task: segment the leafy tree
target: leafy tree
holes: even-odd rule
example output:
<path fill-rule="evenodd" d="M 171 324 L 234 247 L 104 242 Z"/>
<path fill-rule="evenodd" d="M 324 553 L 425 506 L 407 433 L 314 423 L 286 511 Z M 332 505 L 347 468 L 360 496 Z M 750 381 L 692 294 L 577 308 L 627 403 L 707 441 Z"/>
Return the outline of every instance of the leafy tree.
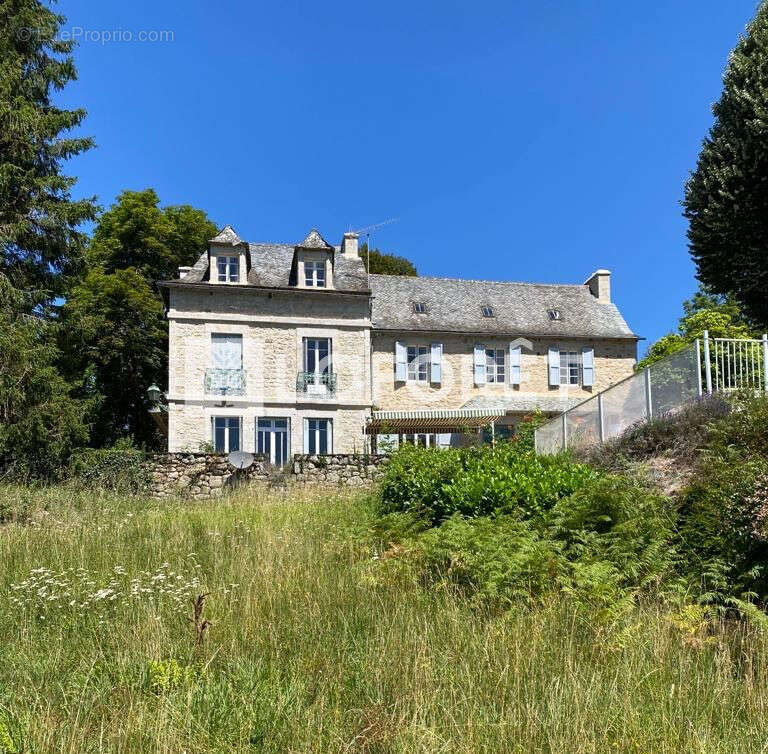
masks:
<path fill-rule="evenodd" d="M 124 191 L 118 196 L 114 205 L 100 216 L 87 253 L 89 263 L 100 265 L 107 274 L 122 269 L 133 268 L 151 282 L 176 276 L 178 266 L 192 265 L 207 248 L 207 241 L 216 235 L 217 227 L 203 211 L 187 205 L 160 208 L 158 195 L 151 188 L 140 191 Z"/>
<path fill-rule="evenodd" d="M 143 191 L 123 191 L 113 206 L 100 217 L 87 253 L 88 271 L 80 283 L 71 289 L 61 313 L 65 329 L 62 335 L 66 371 L 72 381 L 79 381 L 81 395 L 95 406 L 91 438 L 93 445 L 108 445 L 128 436 L 139 444 L 160 447 L 161 441 L 150 413 L 146 389 L 153 383 L 167 385 L 168 337 L 163 302 L 155 281 L 175 277 L 177 266 L 193 264 L 207 247 L 207 241 L 216 234 L 216 227 L 203 211 L 185 205 L 161 208 L 155 191 L 148 189 Z"/>
<path fill-rule="evenodd" d="M 411 276 L 418 276 L 417 270 L 413 263 L 403 257 L 392 254 L 384 253 L 377 249 L 372 249 L 369 254 L 367 242 L 360 245 L 359 254 L 366 266 L 370 263 L 369 273 L 373 274 Z"/>
<path fill-rule="evenodd" d="M 679 321 L 678 331 L 666 334 L 649 347 L 646 357 L 636 365 L 638 370 L 650 365 L 682 349 L 703 335 L 704 330 L 708 330 L 711 338 L 748 338 L 755 337 L 755 333 L 743 314 L 739 306 L 732 297 L 712 293 L 703 287 L 690 299 L 683 303 L 683 315 Z"/>
<path fill-rule="evenodd" d="M 0 0 L 0 271 L 15 288 L 38 291 L 38 295 L 23 297 L 22 302 L 28 309 L 48 303 L 65 288 L 65 277 L 77 269 L 86 237 L 77 229 L 81 223 L 93 219 L 96 209 L 93 199 L 72 200 L 70 192 L 76 180 L 61 173 L 62 162 L 91 148 L 94 144 L 90 138 L 63 136 L 66 132 L 80 125 L 86 113 L 83 109 L 67 110 L 54 106 L 51 95 L 77 77 L 71 53 L 74 43 L 55 39 L 64 17 L 54 13 L 39 0 Z"/>
<path fill-rule="evenodd" d="M 742 306 L 746 315 L 762 325 L 768 324 L 768 198 L 768 35 L 768 3 L 762 2 L 756 16 L 730 56 L 724 79 L 724 88 L 720 99 L 713 107 L 715 121 L 701 149 L 696 169 L 687 182 L 684 203 L 684 214 L 689 220 L 690 252 L 696 264 L 698 279 L 717 293 L 732 295 Z"/>
<path fill-rule="evenodd" d="M 55 345 L 54 331 L 58 327 L 57 323 L 38 316 L 22 313 L 27 306 L 24 295 L 13 289 L 6 277 L 0 273 L 0 472 L 52 479 L 66 463 L 74 449 L 87 441 L 88 433 L 85 417 L 88 406 L 86 402 L 71 399 L 69 384 L 63 379 L 56 366 L 60 354 Z"/>

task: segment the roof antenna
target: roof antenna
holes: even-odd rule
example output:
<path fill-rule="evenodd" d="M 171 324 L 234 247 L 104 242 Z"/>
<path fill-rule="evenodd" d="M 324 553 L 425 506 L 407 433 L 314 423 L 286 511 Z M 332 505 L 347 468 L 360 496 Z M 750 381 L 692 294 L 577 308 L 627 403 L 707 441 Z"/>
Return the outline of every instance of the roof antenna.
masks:
<path fill-rule="evenodd" d="M 366 262 L 367 284 L 369 291 L 370 289 L 370 258 L 371 248 L 370 231 L 374 230 L 379 228 L 399 221 L 400 217 L 395 217 L 382 222 L 351 231 L 359 235 L 365 232 L 367 249 Z"/>

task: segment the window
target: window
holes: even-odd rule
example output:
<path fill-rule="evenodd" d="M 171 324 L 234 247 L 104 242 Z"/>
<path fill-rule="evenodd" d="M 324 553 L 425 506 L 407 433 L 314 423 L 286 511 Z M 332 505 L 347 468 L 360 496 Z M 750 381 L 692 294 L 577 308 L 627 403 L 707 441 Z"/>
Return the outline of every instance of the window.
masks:
<path fill-rule="evenodd" d="M 429 350 L 427 346 L 407 346 L 407 377 L 409 381 L 427 382 L 429 377 Z"/>
<path fill-rule="evenodd" d="M 258 418 L 257 423 L 257 452 L 267 456 L 271 464 L 275 466 L 284 466 L 289 460 L 289 449 L 290 445 L 289 434 L 289 418 Z"/>
<path fill-rule="evenodd" d="M 326 283 L 325 278 L 326 267 L 324 261 L 305 261 L 304 265 L 305 277 L 305 285 L 308 287 L 325 287 Z"/>
<path fill-rule="evenodd" d="M 504 349 L 491 349 L 485 349 L 486 367 L 486 381 L 489 383 L 505 383 L 505 353 Z"/>
<path fill-rule="evenodd" d="M 216 256 L 217 264 L 218 282 L 239 282 L 239 256 Z"/>
<path fill-rule="evenodd" d="M 305 453 L 312 455 L 321 455 L 332 453 L 332 420 L 328 419 L 305 419 L 305 440 L 304 445 Z"/>
<path fill-rule="evenodd" d="M 425 302 L 413 302 L 413 312 L 416 314 L 427 314 L 427 307 Z"/>
<path fill-rule="evenodd" d="M 548 315 L 551 320 L 556 321 L 562 320 L 562 314 L 560 310 L 552 308 L 548 310 Z"/>
<path fill-rule="evenodd" d="M 327 338 L 304 338 L 304 372 L 312 374 L 328 374 L 331 370 L 331 339 Z"/>
<path fill-rule="evenodd" d="M 242 369 L 243 340 L 241 335 L 223 334 L 215 333 L 211 335 L 211 366 L 216 369 L 237 370 Z"/>
<path fill-rule="evenodd" d="M 212 440 L 215 452 L 220 453 L 227 453 L 240 450 L 241 426 L 241 417 L 213 417 L 212 422 Z"/>
<path fill-rule="evenodd" d="M 488 318 L 493 318 L 495 315 L 493 308 L 490 306 L 483 306 L 482 309 L 482 313 L 483 317 Z"/>
<path fill-rule="evenodd" d="M 581 385 L 582 362 L 582 358 L 581 353 L 560 351 L 560 385 Z"/>

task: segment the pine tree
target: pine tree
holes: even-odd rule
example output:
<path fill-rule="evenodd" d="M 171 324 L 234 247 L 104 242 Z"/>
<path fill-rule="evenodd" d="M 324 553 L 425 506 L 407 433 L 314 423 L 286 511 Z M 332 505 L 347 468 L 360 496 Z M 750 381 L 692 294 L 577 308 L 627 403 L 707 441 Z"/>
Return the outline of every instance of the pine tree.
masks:
<path fill-rule="evenodd" d="M 701 150 L 696 169 L 687 182 L 684 203 L 684 214 L 689 221 L 688 237 L 699 280 L 717 293 L 732 294 L 741 305 L 746 315 L 757 323 L 768 325 L 768 3 L 763 2 L 730 57 L 724 77 L 724 88 L 720 99 L 713 107 L 715 121 Z"/>
<path fill-rule="evenodd" d="M 67 134 L 80 125 L 85 115 L 84 109 L 66 110 L 55 106 L 52 95 L 77 77 L 71 52 L 74 42 L 57 40 L 56 35 L 64 19 L 37 0 L 0 0 L 0 270 L 15 288 L 37 294 L 25 299 L 38 305 L 48 303 L 65 289 L 66 277 L 77 270 L 86 237 L 77 228 L 95 216 L 94 199 L 72 200 L 71 191 L 76 179 L 62 174 L 62 162 L 92 147 L 92 139 Z"/>

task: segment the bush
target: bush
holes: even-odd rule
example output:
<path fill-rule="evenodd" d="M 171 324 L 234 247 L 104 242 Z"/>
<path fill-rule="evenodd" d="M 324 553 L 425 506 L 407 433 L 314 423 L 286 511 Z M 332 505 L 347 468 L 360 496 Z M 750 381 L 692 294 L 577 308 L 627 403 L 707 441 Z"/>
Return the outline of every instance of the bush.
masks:
<path fill-rule="evenodd" d="M 433 523 L 438 523 L 457 513 L 471 517 L 486 516 L 495 512 L 521 514 L 527 517 L 539 516 L 558 501 L 596 477 L 596 472 L 586 465 L 575 463 L 565 456 L 543 457 L 521 448 L 517 443 L 501 442 L 494 448 L 488 447 L 460 449 L 424 449 L 406 445 L 396 452 L 387 468 L 381 490 L 381 508 L 383 513 L 402 512 L 413 513 Z"/>
<path fill-rule="evenodd" d="M 134 447 L 128 442 L 122 441 L 109 448 L 95 449 L 80 449 L 73 454 L 70 466 L 70 473 L 75 482 L 90 489 L 105 489 L 122 492 L 140 492 L 149 484 L 149 475 L 142 463 L 146 460 L 146 453 L 142 450 Z"/>

